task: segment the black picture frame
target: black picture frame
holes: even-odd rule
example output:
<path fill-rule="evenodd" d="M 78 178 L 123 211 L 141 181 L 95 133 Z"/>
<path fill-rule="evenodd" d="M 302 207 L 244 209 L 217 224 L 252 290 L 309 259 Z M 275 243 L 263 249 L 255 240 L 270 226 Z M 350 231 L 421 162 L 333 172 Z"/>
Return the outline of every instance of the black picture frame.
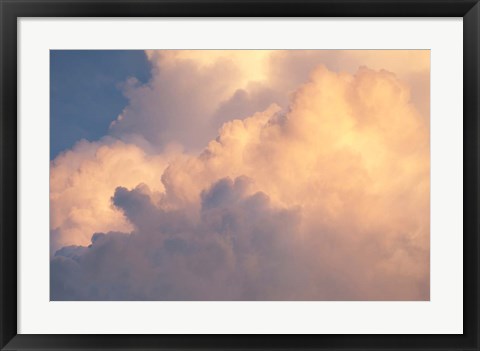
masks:
<path fill-rule="evenodd" d="M 288 349 L 300 350 L 309 349 L 417 349 L 479 350 L 479 245 L 478 198 L 479 102 L 480 95 L 479 86 L 479 28 L 480 5 L 476 0 L 298 0 L 112 0 L 0 0 L 1 24 L 1 91 L 0 98 L 1 162 L 0 275 L 0 346 L 2 350 L 148 350 L 166 350 L 201 349 L 205 350 Z M 260 17 L 463 17 L 463 162 L 464 166 L 463 215 L 464 264 L 463 268 L 464 296 L 463 317 L 464 333 L 460 335 L 33 335 L 17 334 L 17 111 L 17 18 L 22 17 L 58 17 Z"/>

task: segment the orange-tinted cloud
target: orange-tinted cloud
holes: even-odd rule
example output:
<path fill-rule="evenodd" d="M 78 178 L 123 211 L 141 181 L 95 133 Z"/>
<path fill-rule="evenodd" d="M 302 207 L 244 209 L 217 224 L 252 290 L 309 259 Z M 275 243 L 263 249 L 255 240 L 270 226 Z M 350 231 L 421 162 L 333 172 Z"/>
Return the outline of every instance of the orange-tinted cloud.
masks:
<path fill-rule="evenodd" d="M 85 144 L 64 155 L 52 165 L 52 229 L 58 230 L 61 244 L 84 245 L 61 248 L 52 261 L 52 299 L 246 300 L 425 300 L 429 297 L 429 124 L 424 107 L 429 105 L 424 93 L 421 100 L 409 82 L 410 70 L 402 67 L 405 54 L 420 63 L 415 70 L 428 73 L 428 56 L 423 52 L 402 53 L 397 57 L 391 53 L 336 52 L 326 54 L 344 60 L 345 70 L 334 71 L 323 65 L 315 65 L 302 85 L 293 81 L 291 61 L 315 61 L 316 52 L 265 52 L 252 59 L 254 84 L 248 78 L 249 64 L 235 65 L 235 60 L 248 60 L 248 54 L 214 53 L 211 65 L 206 53 L 187 52 L 159 58 L 158 71 L 189 66 L 205 75 L 205 81 L 217 80 L 212 91 L 199 92 L 182 78 L 175 80 L 175 91 L 183 87 L 196 96 L 188 110 L 193 111 L 199 98 L 199 117 L 207 120 L 229 101 L 229 94 L 239 94 L 235 84 L 248 95 L 235 103 L 253 101 L 252 96 L 271 87 L 293 88 L 288 105 L 274 99 L 269 107 L 246 118 L 226 121 L 199 155 L 187 152 L 154 153 L 155 146 L 147 152 L 137 145 L 116 142 L 105 146 Z M 152 86 L 134 88 L 132 103 L 121 121 L 134 120 L 135 111 L 156 111 L 152 100 L 157 88 Z M 388 71 L 376 68 L 382 61 L 398 68 L 403 79 Z M 237 67 L 236 73 L 225 77 L 211 74 L 227 67 Z M 361 67 L 351 72 L 350 65 L 366 62 L 376 69 Z M 286 70 L 285 78 L 269 74 L 282 68 Z M 136 122 L 151 126 L 145 115 Z M 261 63 L 265 61 L 278 63 L 264 69 Z M 93 232 L 104 232 L 93 236 L 90 247 L 85 247 Z M 265 102 L 279 93 L 265 94 Z M 222 97 L 212 93 L 216 88 L 222 92 Z M 149 146 L 156 143 L 145 136 Z M 199 125 L 199 133 L 209 134 Z M 152 60 L 158 54 L 148 53 Z"/>

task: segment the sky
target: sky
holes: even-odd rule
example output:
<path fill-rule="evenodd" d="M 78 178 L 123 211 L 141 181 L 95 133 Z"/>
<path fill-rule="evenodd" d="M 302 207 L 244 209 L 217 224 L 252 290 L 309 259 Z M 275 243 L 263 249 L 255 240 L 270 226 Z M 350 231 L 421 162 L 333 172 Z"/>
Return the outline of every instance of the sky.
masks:
<path fill-rule="evenodd" d="M 429 220 L 430 162 L 430 52 L 426 50 L 151 50 L 143 51 L 51 51 L 50 265 L 51 269 L 50 300 L 430 300 L 430 224 Z"/>
<path fill-rule="evenodd" d="M 140 81 L 146 83 L 150 77 L 150 65 L 143 51 L 131 50 L 127 51 L 109 50 L 51 50 L 50 57 L 51 137 L 51 148 L 50 159 L 54 158 L 61 152 L 73 147 L 75 143 L 82 139 L 94 141 L 105 135 L 112 120 L 116 118 L 128 101 L 122 93 L 122 86 L 129 77 L 135 76 Z"/>

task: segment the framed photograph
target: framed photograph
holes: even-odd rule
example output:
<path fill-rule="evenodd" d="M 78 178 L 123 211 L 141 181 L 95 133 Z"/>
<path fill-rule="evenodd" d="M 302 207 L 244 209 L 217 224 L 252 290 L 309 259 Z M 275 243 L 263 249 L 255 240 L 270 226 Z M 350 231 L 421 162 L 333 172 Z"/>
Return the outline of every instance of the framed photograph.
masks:
<path fill-rule="evenodd" d="M 379 1 L 288 0 L 230 1 L 88 1 L 1 1 L 1 274 L 0 350 L 46 350 L 319 349 L 421 349 L 479 350 L 478 136 L 479 132 L 479 5 L 477 0 Z"/>

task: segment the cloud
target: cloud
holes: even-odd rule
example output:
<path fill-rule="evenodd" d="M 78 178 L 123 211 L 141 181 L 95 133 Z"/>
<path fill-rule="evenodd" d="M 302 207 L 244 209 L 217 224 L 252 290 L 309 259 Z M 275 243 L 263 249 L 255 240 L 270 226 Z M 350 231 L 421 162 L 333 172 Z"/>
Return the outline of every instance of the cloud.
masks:
<path fill-rule="evenodd" d="M 429 123 L 412 102 L 410 86 L 391 72 L 361 67 L 354 73 L 332 71 L 321 65 L 312 70 L 309 79 L 292 93 L 288 107 L 275 104 L 246 118 L 227 121 L 199 155 L 189 153 L 147 154 L 138 147 L 121 143 L 107 146 L 108 157 L 102 158 L 95 146 L 81 147 L 56 165 L 66 167 L 65 176 L 51 181 L 60 184 L 58 193 L 64 196 L 69 191 L 79 197 L 92 181 L 82 177 L 87 174 L 105 183 L 90 197 L 86 194 L 85 209 L 100 198 L 99 206 L 110 214 L 101 229 L 93 229 L 94 223 L 77 225 L 86 236 L 96 232 L 90 244 L 71 242 L 74 246 L 56 251 L 51 263 L 51 296 L 53 300 L 408 300 L 429 300 Z M 74 180 L 85 183 L 71 190 Z M 72 218 L 70 213 L 64 219 L 59 228 Z M 109 179 L 109 174 L 119 174 L 118 180 Z M 73 207 L 63 200 L 63 210 Z M 250 101 L 245 95 L 236 98 L 240 101 Z M 76 234 L 65 234 L 64 238 L 81 236 Z M 177 65 L 176 57 L 170 64 Z"/>
<path fill-rule="evenodd" d="M 128 137 L 132 132 L 142 135 L 151 145 L 161 148 L 172 142 L 181 144 L 190 149 L 201 149 L 215 134 L 222 121 L 215 121 L 214 115 L 220 105 L 234 96 L 238 89 L 245 89 L 250 82 L 260 82 L 264 79 L 263 74 L 264 57 L 269 53 L 265 51 L 213 51 L 163 50 L 159 51 L 147 51 L 147 56 L 153 67 L 151 81 L 143 86 L 134 78 L 125 84 L 124 91 L 130 103 L 112 124 L 110 129 L 111 135 L 120 138 Z"/>
<path fill-rule="evenodd" d="M 360 64 L 376 70 L 382 69 L 393 72 L 415 90 L 412 101 L 427 121 L 429 116 L 429 90 L 430 50 L 148 50 L 146 55 L 153 67 L 151 80 L 146 84 L 140 84 L 134 77 L 125 84 L 124 91 L 130 103 L 111 125 L 110 135 L 131 143 L 133 134 L 136 138 L 133 142 L 148 143 L 154 150 L 161 151 L 166 144 L 179 143 L 189 150 L 200 151 L 208 141 L 215 137 L 218 129 L 225 122 L 232 119 L 242 119 L 266 108 L 273 102 L 283 108 L 288 108 L 290 95 L 309 79 L 310 74 L 317 66 L 322 65 L 333 71 L 354 74 Z"/>
<path fill-rule="evenodd" d="M 95 234 L 89 247 L 68 247 L 58 250 L 52 262 L 52 299 L 109 300 L 161 299 L 174 300 L 228 300 L 261 298 L 266 290 L 275 296 L 274 286 L 264 286 L 263 282 L 281 280 L 288 272 L 281 268 L 289 264 L 288 254 L 293 248 L 288 244 L 293 243 L 293 231 L 297 218 L 295 211 L 272 209 L 267 195 L 258 193 L 249 196 L 245 194 L 246 180 L 240 177 L 234 181 L 227 178 L 220 180 L 202 194 L 202 205 L 199 218 L 196 222 L 188 221 L 181 211 L 166 211 L 156 206 L 151 197 L 138 188 L 129 191 L 124 188 L 117 188 L 113 200 L 135 226 L 135 231 L 129 235 L 115 233 Z"/>
<path fill-rule="evenodd" d="M 131 224 L 123 217 L 122 213 L 115 209 L 110 202 L 110 198 L 116 187 L 121 186 L 132 187 L 146 181 L 154 190 L 163 190 L 160 175 L 166 167 L 170 153 L 175 151 L 168 151 L 161 155 L 148 155 L 144 150 L 133 144 L 129 144 L 116 140 L 106 138 L 98 142 L 81 141 L 71 150 L 61 154 L 51 163 L 50 176 L 50 210 L 51 246 L 53 251 L 64 245 L 87 245 L 90 241 L 91 233 L 98 231 L 127 231 L 132 229 Z"/>

